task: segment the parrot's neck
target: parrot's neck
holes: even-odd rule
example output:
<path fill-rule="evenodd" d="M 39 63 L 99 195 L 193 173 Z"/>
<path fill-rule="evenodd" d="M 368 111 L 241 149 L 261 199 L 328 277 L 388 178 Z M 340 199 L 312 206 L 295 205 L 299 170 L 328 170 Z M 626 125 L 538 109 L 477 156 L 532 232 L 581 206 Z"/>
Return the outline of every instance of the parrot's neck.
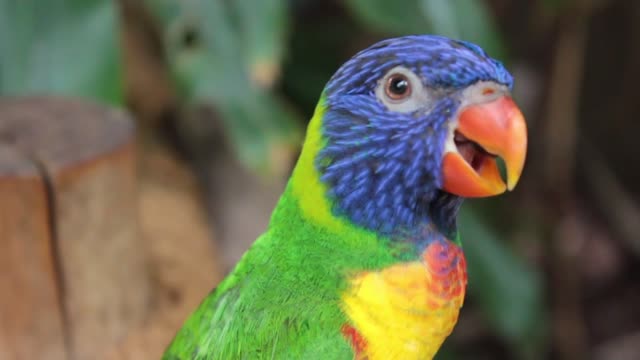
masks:
<path fill-rule="evenodd" d="M 392 197 L 393 193 L 390 188 L 387 195 L 362 194 L 360 198 L 362 211 L 357 214 L 341 211 L 332 201 L 328 195 L 331 191 L 322 180 L 322 176 L 317 167 L 318 157 L 325 145 L 325 140 L 322 135 L 322 120 L 325 115 L 325 108 L 321 100 L 308 127 L 305 143 L 300 157 L 290 180 L 291 196 L 296 198 L 303 213 L 307 218 L 321 226 L 331 230 L 354 226 L 363 228 L 374 234 L 391 239 L 415 239 L 425 233 L 424 228 L 435 229 L 450 239 L 458 239 L 456 221 L 458 211 L 463 200 L 459 197 L 438 190 L 434 190 L 428 195 L 429 199 L 421 199 L 416 201 L 416 205 L 397 204 L 390 206 L 385 205 L 380 209 L 380 196 Z M 371 223 L 361 217 L 366 216 L 368 208 L 379 214 L 381 211 L 385 211 L 384 221 L 376 227 L 365 226 L 361 224 Z M 356 194 L 361 190 L 356 181 L 345 181 L 344 186 L 351 189 L 347 191 Z M 425 247 L 431 239 L 419 239 Z M 356 215 L 361 218 L 354 219 Z"/>
<path fill-rule="evenodd" d="M 344 337 L 352 346 L 357 358 L 384 359 L 392 352 L 405 359 L 422 358 L 416 355 L 433 354 L 451 331 L 464 297 L 466 282 L 466 269 L 463 255 L 455 233 L 455 216 L 461 201 L 457 198 L 441 193 L 437 194 L 427 215 L 408 230 L 391 236 L 357 225 L 347 217 L 334 214 L 326 188 L 315 165 L 316 156 L 323 146 L 319 118 L 320 109 L 309 125 L 305 145 L 291 178 L 274 212 L 265 241 L 259 241 L 253 246 L 263 246 L 262 251 L 252 251 L 269 260 L 260 262 L 265 274 L 286 272 L 296 275 L 264 290 L 287 294 L 287 302 L 293 296 L 301 297 L 300 303 L 339 304 L 336 308 L 322 309 L 323 314 L 333 314 L 322 319 L 312 318 L 309 322 L 322 321 L 322 327 L 335 330 L 329 334 L 338 334 L 340 328 Z"/>
<path fill-rule="evenodd" d="M 286 246 L 272 244 L 271 263 L 286 257 L 287 263 L 282 268 L 296 273 L 295 282 L 286 284 L 287 294 L 308 294 L 310 298 L 340 305 L 334 310 L 335 322 L 328 325 L 326 319 L 322 325 L 341 331 L 346 341 L 350 343 L 357 358 L 386 359 L 389 354 L 397 354 L 398 358 L 415 359 L 433 355 L 452 330 L 463 302 L 466 284 L 466 265 L 455 229 L 455 217 L 461 200 L 439 192 L 432 205 L 442 210 L 432 212 L 408 232 L 394 234 L 393 238 L 356 225 L 347 218 L 335 215 L 328 197 L 326 186 L 320 179 L 314 160 L 321 146 L 320 124 L 316 115 L 310 124 L 304 148 L 288 185 L 274 213 L 269 230 L 273 239 L 286 239 Z M 289 233 L 294 228 L 295 234 Z"/>

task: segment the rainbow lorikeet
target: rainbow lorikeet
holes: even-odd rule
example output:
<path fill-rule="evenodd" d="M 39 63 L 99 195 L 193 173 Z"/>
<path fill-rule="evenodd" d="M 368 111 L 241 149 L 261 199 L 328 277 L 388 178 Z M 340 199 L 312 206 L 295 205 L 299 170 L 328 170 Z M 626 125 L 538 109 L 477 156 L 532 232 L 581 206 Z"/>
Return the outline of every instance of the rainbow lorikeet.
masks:
<path fill-rule="evenodd" d="M 166 351 L 164 359 L 431 359 L 456 324 L 467 281 L 465 261 L 455 219 L 463 198 L 496 195 L 516 186 L 524 164 L 527 138 L 525 120 L 511 98 L 512 77 L 505 68 L 476 45 L 439 36 L 420 35 L 384 40 L 355 55 L 339 69 L 326 85 L 308 129 L 303 149 L 291 178 L 272 215 L 270 224 L 234 269 L 204 301 L 184 325 Z M 501 177 L 495 157 L 500 156 L 506 164 L 506 183 Z"/>

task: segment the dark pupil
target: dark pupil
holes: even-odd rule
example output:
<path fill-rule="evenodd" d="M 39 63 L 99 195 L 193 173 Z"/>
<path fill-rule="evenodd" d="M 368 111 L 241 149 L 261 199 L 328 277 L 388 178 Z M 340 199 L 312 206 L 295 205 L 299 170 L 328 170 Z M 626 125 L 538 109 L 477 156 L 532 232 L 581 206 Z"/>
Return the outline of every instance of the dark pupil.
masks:
<path fill-rule="evenodd" d="M 398 95 L 402 95 L 406 93 L 409 86 L 407 79 L 403 77 L 396 77 L 391 80 L 390 85 L 390 91 L 394 94 Z"/>

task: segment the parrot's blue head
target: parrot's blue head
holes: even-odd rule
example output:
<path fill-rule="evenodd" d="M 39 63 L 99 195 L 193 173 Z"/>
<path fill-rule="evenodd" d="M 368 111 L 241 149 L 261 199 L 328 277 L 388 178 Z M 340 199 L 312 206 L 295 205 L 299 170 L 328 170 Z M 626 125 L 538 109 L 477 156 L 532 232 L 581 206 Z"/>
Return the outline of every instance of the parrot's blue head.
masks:
<path fill-rule="evenodd" d="M 362 51 L 344 64 L 331 79 L 325 89 L 325 112 L 322 124 L 322 132 L 325 144 L 316 158 L 316 167 L 332 201 L 334 214 L 347 217 L 357 225 L 386 234 L 413 228 L 418 222 L 432 221 L 446 233 L 452 233 L 460 197 L 474 197 L 498 194 L 515 185 L 523 166 L 526 147 L 526 130 L 522 116 L 509 96 L 513 78 L 501 63 L 491 58 L 476 45 L 439 36 L 421 35 L 384 40 Z M 501 155 L 507 166 L 507 183 L 501 178 L 494 159 Z"/>

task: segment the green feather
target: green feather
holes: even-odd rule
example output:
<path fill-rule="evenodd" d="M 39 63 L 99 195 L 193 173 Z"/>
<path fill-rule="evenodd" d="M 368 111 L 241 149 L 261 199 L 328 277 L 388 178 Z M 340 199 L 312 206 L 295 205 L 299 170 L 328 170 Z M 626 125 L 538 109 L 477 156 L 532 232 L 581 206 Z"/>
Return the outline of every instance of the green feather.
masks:
<path fill-rule="evenodd" d="M 229 276 L 207 297 L 178 333 L 164 355 L 164 359 L 259 359 L 264 358 L 289 359 L 302 359 L 353 358 L 352 348 L 340 331 L 347 320 L 340 307 L 340 297 L 350 275 L 365 270 L 381 269 L 409 256 L 401 254 L 404 250 L 391 251 L 389 242 L 370 232 L 357 228 L 347 221 L 334 217 L 329 210 L 330 206 L 313 165 L 313 160 L 322 143 L 320 128 L 323 109 L 321 104 L 309 127 L 304 149 L 293 175 L 274 212 L 268 229 L 252 246 Z M 410 249 L 406 249 L 407 254 L 416 254 Z"/>

